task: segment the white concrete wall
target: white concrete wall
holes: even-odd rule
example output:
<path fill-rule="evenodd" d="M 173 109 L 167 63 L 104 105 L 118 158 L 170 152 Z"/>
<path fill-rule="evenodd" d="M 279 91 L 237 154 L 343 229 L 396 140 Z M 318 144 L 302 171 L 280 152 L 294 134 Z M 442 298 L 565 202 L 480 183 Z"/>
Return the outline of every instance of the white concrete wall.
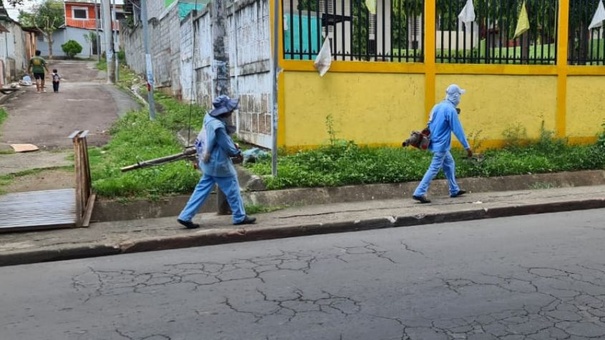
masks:
<path fill-rule="evenodd" d="M 271 97 L 273 82 L 271 71 L 271 54 L 269 12 L 269 0 L 241 0 L 225 4 L 228 14 L 224 21 L 226 26 L 225 48 L 229 55 L 230 95 L 240 98 L 240 110 L 236 120 L 238 127 L 238 135 L 245 140 L 264 147 L 271 147 L 271 112 L 272 104 Z M 207 8 L 199 11 L 196 17 L 188 16 L 181 21 L 178 15 L 178 7 L 173 5 L 163 9 L 163 2 L 148 2 L 150 41 L 156 87 L 169 87 L 173 94 L 187 102 L 194 102 L 209 109 L 214 95 L 216 69 L 222 65 L 214 60 L 214 46 L 211 15 Z M 123 28 L 122 37 L 127 62 L 131 69 L 140 74 L 145 73 L 142 25 L 132 29 Z"/>
<path fill-rule="evenodd" d="M 238 118 L 238 136 L 243 139 L 254 144 L 268 148 L 272 146 L 271 131 L 272 115 L 271 111 L 272 105 L 271 97 L 273 85 L 271 69 L 271 56 L 272 52 L 271 39 L 271 27 L 269 17 L 269 2 L 265 0 L 256 0 L 239 6 L 235 5 L 229 18 L 228 35 L 231 83 L 232 93 L 240 98 L 240 106 Z"/>
<path fill-rule="evenodd" d="M 190 15 L 181 22 L 180 31 L 180 85 L 182 93 L 182 99 L 186 102 L 196 102 L 196 88 L 194 79 L 193 58 L 193 42 L 194 32 L 193 20 Z"/>
<path fill-rule="evenodd" d="M 149 51 L 152 57 L 154 83 L 156 88 L 165 88 L 171 95 L 181 98 L 182 94 L 181 84 L 180 37 L 181 33 L 177 2 L 165 9 L 163 1 L 148 1 Z M 144 40 L 142 25 L 140 22 L 136 28 L 123 28 L 121 33 L 122 47 L 125 53 L 127 63 L 132 70 L 139 74 L 144 75 L 146 71 Z"/>
<path fill-rule="evenodd" d="M 211 26 L 211 15 L 205 10 L 204 14 L 195 22 L 194 26 L 194 60 L 195 80 L 197 92 L 196 93 L 196 101 L 199 105 L 210 108 L 214 97 L 213 90 L 213 78 L 215 73 L 212 35 Z"/>

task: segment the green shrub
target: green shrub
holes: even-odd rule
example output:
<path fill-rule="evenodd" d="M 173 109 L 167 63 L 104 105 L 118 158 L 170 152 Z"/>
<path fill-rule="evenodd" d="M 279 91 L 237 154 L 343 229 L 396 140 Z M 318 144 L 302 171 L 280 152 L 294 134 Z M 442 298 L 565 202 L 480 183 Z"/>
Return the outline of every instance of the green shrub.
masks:
<path fill-rule="evenodd" d="M 76 41 L 74 40 L 70 40 L 65 43 L 61 45 L 63 52 L 70 58 L 72 58 L 77 54 L 82 52 L 82 46 Z"/>

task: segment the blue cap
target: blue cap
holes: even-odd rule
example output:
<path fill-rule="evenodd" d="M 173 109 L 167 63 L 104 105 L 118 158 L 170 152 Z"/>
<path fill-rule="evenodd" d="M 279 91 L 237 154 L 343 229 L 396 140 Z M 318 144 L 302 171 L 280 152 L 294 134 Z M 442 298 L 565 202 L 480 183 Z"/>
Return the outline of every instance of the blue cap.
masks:
<path fill-rule="evenodd" d="M 214 99 L 212 104 L 214 109 L 208 113 L 213 117 L 217 117 L 229 113 L 233 111 L 238 107 L 239 99 L 232 99 L 225 95 L 220 95 Z"/>

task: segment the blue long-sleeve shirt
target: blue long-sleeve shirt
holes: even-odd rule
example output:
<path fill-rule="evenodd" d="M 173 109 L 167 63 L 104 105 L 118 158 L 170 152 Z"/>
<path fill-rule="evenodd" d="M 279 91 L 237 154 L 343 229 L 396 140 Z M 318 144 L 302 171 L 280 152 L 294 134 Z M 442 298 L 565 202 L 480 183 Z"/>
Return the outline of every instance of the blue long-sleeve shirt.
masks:
<path fill-rule="evenodd" d="M 448 100 L 445 100 L 434 106 L 430 114 L 428 126 L 431 132 L 429 150 L 436 152 L 443 152 L 451 150 L 451 133 L 453 132 L 456 137 L 465 149 L 469 149 L 470 148 L 462 126 L 459 120 L 457 111 L 454 104 Z"/>
<path fill-rule="evenodd" d="M 206 114 L 203 124 L 203 128 L 198 135 L 195 144 L 198 155 L 200 168 L 204 174 L 217 177 L 229 177 L 237 174 L 230 157 L 238 155 L 241 151 L 236 147 L 233 141 L 227 132 L 226 124 L 221 120 Z M 203 160 L 207 157 L 207 161 Z"/>

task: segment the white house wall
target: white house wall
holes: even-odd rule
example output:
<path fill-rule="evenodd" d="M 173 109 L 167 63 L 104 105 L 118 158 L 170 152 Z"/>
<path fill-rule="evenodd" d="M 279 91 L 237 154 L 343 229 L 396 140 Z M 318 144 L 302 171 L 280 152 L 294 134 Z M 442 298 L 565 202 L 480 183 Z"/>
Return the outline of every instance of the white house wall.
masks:
<path fill-rule="evenodd" d="M 71 27 L 66 27 L 66 28 L 58 30 L 53 33 L 53 43 L 52 47 L 53 53 L 53 57 L 59 57 L 61 58 L 66 57 L 66 53 L 63 51 L 61 46 L 66 42 L 70 40 L 77 41 L 82 47 L 82 51 L 76 55 L 76 58 L 87 58 L 91 57 L 91 43 L 86 40 L 85 36 L 89 34 L 89 32 L 97 32 L 84 29 Z M 37 36 L 36 48 L 41 51 L 41 55 L 47 57 L 49 54 L 48 42 L 45 36 L 38 33 Z M 99 32 L 100 39 L 104 42 L 104 37 L 103 32 Z"/>
<path fill-rule="evenodd" d="M 19 25 L 13 22 L 3 22 L 3 25 L 10 31 L 5 33 L 0 33 L 0 58 L 2 59 L 5 66 L 4 68 L 3 81 L 7 83 L 15 80 L 20 77 L 27 67 L 28 63 L 25 50 L 25 36 L 23 31 Z"/>

